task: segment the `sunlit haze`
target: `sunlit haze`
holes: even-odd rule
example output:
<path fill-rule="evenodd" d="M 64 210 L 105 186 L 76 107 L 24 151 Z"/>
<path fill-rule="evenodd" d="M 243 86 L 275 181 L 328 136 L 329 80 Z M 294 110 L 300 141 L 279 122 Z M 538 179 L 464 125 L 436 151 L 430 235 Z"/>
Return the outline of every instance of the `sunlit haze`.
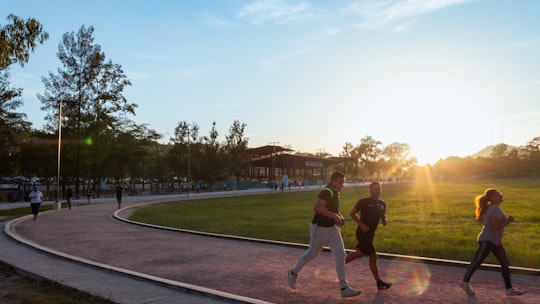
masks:
<path fill-rule="evenodd" d="M 386 145 L 396 142 L 409 144 L 420 164 L 433 163 L 442 158 L 471 155 L 489 145 L 501 143 L 523 147 L 540 133 L 540 1 L 476 0 L 374 1 L 287 1 L 273 0 L 251 1 L 224 0 L 214 1 L 143 1 L 1 0 L 2 24 L 6 24 L 8 14 L 13 13 L 22 18 L 36 17 L 51 37 L 43 45 L 39 45 L 24 67 L 11 66 L 11 85 L 24 89 L 24 107 L 18 111 L 27 113 L 35 128 L 41 128 L 45 115 L 36 94 L 45 92 L 41 78 L 62 67 L 56 55 L 62 35 L 67 32 L 77 32 L 81 26 L 95 26 L 94 42 L 100 45 L 107 58 L 120 65 L 133 85 L 124 91 L 128 101 L 139 105 L 132 120 L 146 124 L 164 136 L 162 141 L 167 143 L 179 121 L 196 122 L 205 136 L 215 120 L 222 142 L 235 119 L 245 124 L 250 148 L 275 143 L 302 152 L 326 151 L 337 157 L 347 141 L 357 146 L 362 138 L 370 136 Z"/>

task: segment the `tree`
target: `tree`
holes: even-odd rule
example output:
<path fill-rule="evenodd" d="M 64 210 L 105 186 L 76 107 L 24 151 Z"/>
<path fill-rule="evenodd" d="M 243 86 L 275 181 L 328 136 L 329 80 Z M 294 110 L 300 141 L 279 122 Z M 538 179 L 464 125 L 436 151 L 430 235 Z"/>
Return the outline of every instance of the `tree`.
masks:
<path fill-rule="evenodd" d="M 199 132 L 199 126 L 195 123 L 189 124 L 185 121 L 180 121 L 176 127 L 174 133 L 174 137 L 170 140 L 175 144 L 169 152 L 169 163 L 172 170 L 173 174 L 183 179 L 190 185 L 190 181 L 194 175 L 197 178 L 198 174 L 197 170 L 192 171 L 192 162 L 194 165 L 199 158 L 201 160 L 198 147 L 200 143 Z"/>
<path fill-rule="evenodd" d="M 370 136 L 365 136 L 367 137 L 362 138 L 359 146 L 357 146 L 358 155 L 361 163 L 368 171 L 370 177 L 377 171 L 376 163 L 380 157 L 381 153 L 379 146 L 383 143 L 374 139 Z"/>
<path fill-rule="evenodd" d="M 0 26 L 0 145 L 2 149 L 0 153 L 0 172 L 7 175 L 11 175 L 20 169 L 21 162 L 19 161 L 20 157 L 21 146 L 26 138 L 30 130 L 31 123 L 26 121 L 26 114 L 15 112 L 23 103 L 21 98 L 23 89 L 10 87 L 9 76 L 8 70 L 10 65 L 18 62 L 22 67 L 29 59 L 30 53 L 34 51 L 37 42 L 41 44 L 48 38 L 48 34 L 42 30 L 41 24 L 36 20 L 32 18 L 23 20 L 11 13 L 7 18 L 10 23 L 4 26 Z"/>
<path fill-rule="evenodd" d="M 27 134 L 30 130 L 31 123 L 24 120 L 27 114 L 15 112 L 23 103 L 21 98 L 23 89 L 10 87 L 8 70 L 2 70 L 0 73 L 0 146 L 3 147 L 0 153 L 0 172 L 10 175 L 15 173 L 17 166 L 17 156 L 20 151 L 20 147 Z"/>
<path fill-rule="evenodd" d="M 502 144 L 497 144 L 493 149 L 491 153 L 490 157 L 495 158 L 503 158 L 507 154 L 508 146 L 507 144 L 501 143 Z"/>
<path fill-rule="evenodd" d="M 229 133 L 226 137 L 224 148 L 228 160 L 229 172 L 236 177 L 236 189 L 240 190 L 240 177 L 249 169 L 249 156 L 247 152 L 248 139 L 245 135 L 245 130 L 246 124 L 242 124 L 236 119 L 233 124 L 229 129 Z"/>
<path fill-rule="evenodd" d="M 411 162 L 411 158 L 409 158 L 410 151 L 410 147 L 408 144 L 395 142 L 383 148 L 382 153 L 386 161 L 387 170 L 390 175 L 397 180 L 400 180 L 403 173 L 415 164 L 415 162 Z"/>
<path fill-rule="evenodd" d="M 0 27 L 0 70 L 2 70 L 14 63 L 18 63 L 22 66 L 29 61 L 30 53 L 35 50 L 37 43 L 42 44 L 49 38 L 48 33 L 43 31 L 42 26 L 36 19 L 32 18 L 24 20 L 13 14 L 11 14 L 6 18 L 12 23 Z"/>
<path fill-rule="evenodd" d="M 540 137 L 536 137 L 529 141 L 525 147 L 525 148 L 527 152 L 527 157 L 529 165 L 529 170 L 531 171 L 531 175 L 536 176 L 540 176 Z"/>
<path fill-rule="evenodd" d="M 344 144 L 343 149 L 339 156 L 345 158 L 349 158 L 353 160 L 352 164 L 348 162 L 346 162 L 345 167 L 345 172 L 350 176 L 354 176 L 355 180 L 359 179 L 358 178 L 358 152 L 352 144 L 352 143 L 348 142 Z"/>
<path fill-rule="evenodd" d="M 203 136 L 203 144 L 202 146 L 203 150 L 203 154 L 202 159 L 204 159 L 204 165 L 201 169 L 201 178 L 208 182 L 210 188 L 217 181 L 221 181 L 225 180 L 226 176 L 225 171 L 225 167 L 223 163 L 223 157 L 218 140 L 219 133 L 216 129 L 216 122 L 212 122 L 212 127 L 210 131 L 208 136 Z"/>
<path fill-rule="evenodd" d="M 44 95 L 37 94 L 43 105 L 41 109 L 48 112 L 46 119 L 49 123 L 45 126 L 50 130 L 56 130 L 56 124 L 58 120 L 59 102 L 64 103 L 62 127 L 67 129 L 74 135 L 75 159 L 75 192 L 78 197 L 81 165 L 81 160 L 87 165 L 88 175 L 95 177 L 99 167 L 107 160 L 107 156 L 102 153 L 106 150 L 104 146 L 114 133 L 118 125 L 125 123 L 127 113 L 135 115 L 136 104 L 129 103 L 123 95 L 123 89 L 131 84 L 123 72 L 121 66 L 106 60 L 106 56 L 101 50 L 100 45 L 94 43 L 93 33 L 95 28 L 82 26 L 77 33 L 69 32 L 64 34 L 57 55 L 64 68 L 59 68 L 57 76 L 49 71 L 48 78 L 42 77 L 45 88 Z"/>

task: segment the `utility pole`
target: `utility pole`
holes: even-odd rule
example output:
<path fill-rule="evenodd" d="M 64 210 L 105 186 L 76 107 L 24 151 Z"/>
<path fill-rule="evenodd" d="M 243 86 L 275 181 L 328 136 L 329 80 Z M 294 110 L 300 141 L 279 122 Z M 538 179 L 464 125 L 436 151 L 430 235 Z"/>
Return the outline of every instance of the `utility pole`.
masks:
<path fill-rule="evenodd" d="M 275 176 L 276 174 L 276 165 L 275 160 L 276 148 L 276 144 L 277 144 L 281 143 L 279 142 L 274 141 L 274 142 L 269 143 L 273 145 L 273 151 L 271 155 L 272 159 L 272 173 L 271 171 L 272 178 L 275 183 L 276 180 Z"/>

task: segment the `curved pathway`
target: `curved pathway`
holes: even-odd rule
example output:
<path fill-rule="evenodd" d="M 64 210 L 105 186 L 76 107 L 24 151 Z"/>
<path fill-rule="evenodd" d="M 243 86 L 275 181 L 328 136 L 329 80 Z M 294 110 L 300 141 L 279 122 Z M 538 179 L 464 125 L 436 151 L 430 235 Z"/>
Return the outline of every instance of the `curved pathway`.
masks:
<path fill-rule="evenodd" d="M 362 290 L 362 294 L 351 299 L 340 300 L 332 253 L 324 252 L 315 260 L 307 265 L 299 275 L 296 290 L 291 290 L 287 283 L 287 271 L 306 248 L 297 244 L 277 244 L 200 235 L 178 231 L 152 228 L 124 222 L 114 218 L 116 203 L 111 197 L 98 203 L 41 213 L 37 222 L 33 222 L 30 217 L 24 217 L 10 224 L 9 229 L 13 235 L 43 250 L 51 250 L 56 254 L 82 262 L 154 281 L 160 285 L 167 285 L 184 291 L 211 294 L 226 300 L 254 303 L 455 303 L 540 303 L 540 275 L 512 274 L 514 286 L 527 290 L 527 295 L 511 298 L 504 295 L 502 279 L 499 273 L 483 269 L 476 273 L 471 283 L 477 293 L 477 296 L 467 296 L 457 285 L 464 271 L 463 265 L 436 264 L 414 259 L 408 260 L 388 258 L 378 260 L 382 277 L 394 284 L 390 290 L 377 292 L 367 264 L 367 259 L 362 259 L 347 265 L 348 279 L 352 287 Z M 149 201 L 156 202 L 184 199 L 184 196 L 170 196 L 126 197 L 124 205 L 130 207 Z M 109 293 L 114 293 L 115 286 L 108 286 Z M 129 208 L 124 212 L 117 212 L 121 217 Z"/>

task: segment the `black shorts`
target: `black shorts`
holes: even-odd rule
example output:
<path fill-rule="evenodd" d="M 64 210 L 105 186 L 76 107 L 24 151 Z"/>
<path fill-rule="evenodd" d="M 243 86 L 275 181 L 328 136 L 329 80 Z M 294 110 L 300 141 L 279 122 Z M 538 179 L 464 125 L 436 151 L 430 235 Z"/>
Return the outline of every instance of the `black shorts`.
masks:
<path fill-rule="evenodd" d="M 356 248 L 360 250 L 364 255 L 368 255 L 372 254 L 376 252 L 375 248 L 373 244 L 374 234 L 372 233 L 367 233 L 363 232 L 359 227 L 356 232 L 356 237 L 358 242 Z"/>
<path fill-rule="evenodd" d="M 31 203 L 31 206 L 32 214 L 37 215 L 39 211 L 40 205 L 42 203 Z"/>

